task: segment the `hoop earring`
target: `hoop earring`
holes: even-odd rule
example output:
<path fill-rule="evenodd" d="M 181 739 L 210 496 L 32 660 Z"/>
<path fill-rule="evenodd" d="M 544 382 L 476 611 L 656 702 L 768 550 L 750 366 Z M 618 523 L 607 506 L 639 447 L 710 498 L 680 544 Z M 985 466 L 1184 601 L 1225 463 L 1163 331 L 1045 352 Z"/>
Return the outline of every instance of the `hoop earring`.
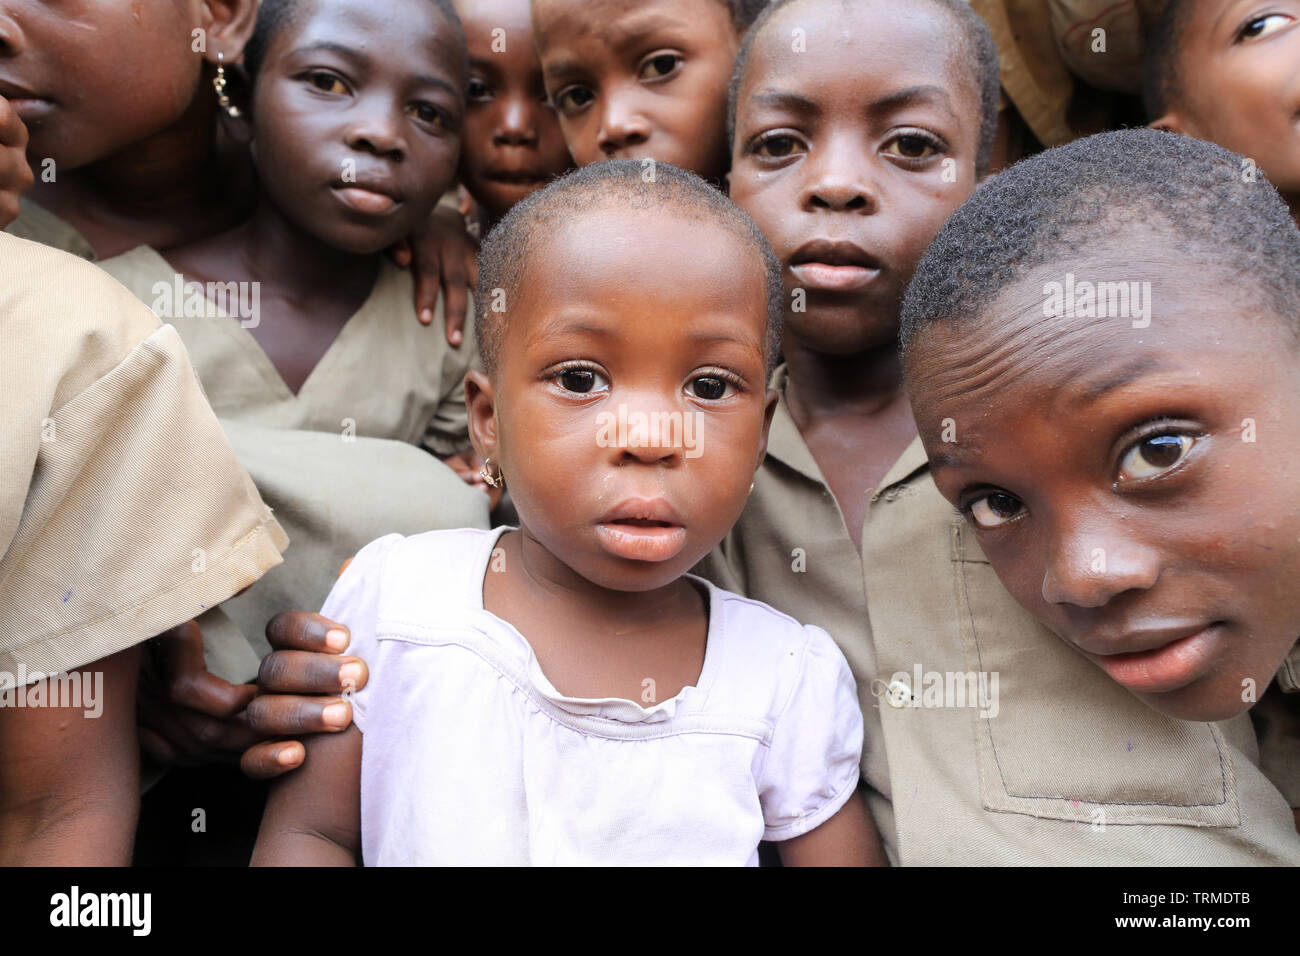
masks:
<path fill-rule="evenodd" d="M 218 101 L 219 107 L 232 119 L 240 117 L 242 112 L 231 101 L 226 92 L 227 80 L 224 68 L 224 52 L 218 52 L 218 64 L 217 73 L 212 82 Z"/>
<path fill-rule="evenodd" d="M 487 458 L 479 474 L 489 486 L 493 488 L 504 487 L 504 477 L 498 468 L 496 475 L 493 475 L 491 469 L 491 459 Z"/>

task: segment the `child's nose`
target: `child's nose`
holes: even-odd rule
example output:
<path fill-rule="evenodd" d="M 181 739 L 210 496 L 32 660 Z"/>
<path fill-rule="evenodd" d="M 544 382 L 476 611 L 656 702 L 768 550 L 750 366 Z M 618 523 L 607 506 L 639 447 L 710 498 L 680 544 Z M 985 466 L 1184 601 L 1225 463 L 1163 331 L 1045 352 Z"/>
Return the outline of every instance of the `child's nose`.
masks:
<path fill-rule="evenodd" d="M 11 15 L 7 3 L 0 7 L 0 56 L 7 57 L 22 53 L 26 45 L 22 32 L 17 23 Z"/>
<path fill-rule="evenodd" d="M 633 97 L 627 94 L 611 93 L 605 97 L 598 136 L 598 145 L 607 158 L 614 158 L 620 151 L 646 143 L 650 134 L 650 125 L 636 107 Z"/>
<path fill-rule="evenodd" d="M 1050 604 L 1092 608 L 1102 607 L 1118 595 L 1131 590 L 1146 590 L 1153 587 L 1160 575 L 1159 552 L 1148 543 L 1099 522 L 1084 523 L 1075 521 L 1070 526 L 1057 529 L 1048 542 L 1049 547 L 1042 584 L 1042 598 Z"/>
<path fill-rule="evenodd" d="M 348 131 L 346 137 L 347 145 L 356 150 L 365 151 L 400 163 L 405 157 L 409 148 L 403 133 L 403 121 L 385 113 L 375 112 L 362 115 Z"/>
<path fill-rule="evenodd" d="M 513 97 L 505 100 L 500 116 L 498 126 L 493 135 L 494 143 L 498 145 L 511 145 L 526 146 L 531 145 L 537 141 L 535 114 L 534 108 L 521 97 Z"/>
<path fill-rule="evenodd" d="M 860 143 L 855 143 L 842 138 L 828 142 L 809 156 L 804 165 L 805 175 L 804 208 L 838 211 L 875 212 L 879 206 L 877 191 Z"/>

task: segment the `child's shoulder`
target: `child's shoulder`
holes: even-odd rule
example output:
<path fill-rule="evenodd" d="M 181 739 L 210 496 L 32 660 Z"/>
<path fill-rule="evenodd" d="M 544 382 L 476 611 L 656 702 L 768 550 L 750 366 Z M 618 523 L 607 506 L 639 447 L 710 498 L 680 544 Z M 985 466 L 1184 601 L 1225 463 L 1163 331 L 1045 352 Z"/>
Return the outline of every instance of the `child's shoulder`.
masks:
<path fill-rule="evenodd" d="M 710 619 L 709 639 L 727 674 L 726 684 L 742 694 L 757 693 L 783 705 L 797 690 L 815 687 L 828 691 L 843 680 L 853 681 L 847 662 L 831 636 L 821 627 L 804 624 L 763 602 L 741 596 L 694 577 L 697 582 L 708 584 L 710 596 Z"/>
<path fill-rule="evenodd" d="M 505 527 L 489 531 L 471 528 L 431 531 L 409 536 L 393 533 L 375 540 L 361 549 L 346 567 L 336 589 L 371 592 L 380 616 L 408 617 L 428 607 L 431 599 L 449 603 L 460 597 L 481 592 L 483 576 L 491 560 L 504 560 L 504 553 L 494 553 L 496 542 Z"/>

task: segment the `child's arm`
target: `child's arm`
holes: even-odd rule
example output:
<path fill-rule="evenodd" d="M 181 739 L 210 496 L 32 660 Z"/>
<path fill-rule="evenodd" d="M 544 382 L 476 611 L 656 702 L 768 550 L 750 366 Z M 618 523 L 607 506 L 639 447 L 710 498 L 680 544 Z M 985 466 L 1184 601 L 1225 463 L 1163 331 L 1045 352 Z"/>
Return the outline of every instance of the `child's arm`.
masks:
<path fill-rule="evenodd" d="M 138 753 L 136 748 L 135 697 L 141 650 L 138 645 L 79 668 L 82 699 L 69 701 L 75 706 L 0 707 L 0 866 L 38 865 L 129 866 L 139 805 Z M 8 692 L 48 703 L 59 693 L 49 679 Z"/>
<path fill-rule="evenodd" d="M 312 866 L 354 866 L 358 864 L 361 846 L 360 799 L 362 733 L 354 726 L 340 734 L 315 736 L 307 742 L 307 757 L 301 770 L 276 782 L 268 799 L 251 862 L 255 866 L 307 865 Z"/>
<path fill-rule="evenodd" d="M 888 866 L 889 862 L 869 812 L 860 794 L 855 793 L 834 816 L 810 832 L 779 843 L 778 847 L 783 865 L 788 866 Z"/>

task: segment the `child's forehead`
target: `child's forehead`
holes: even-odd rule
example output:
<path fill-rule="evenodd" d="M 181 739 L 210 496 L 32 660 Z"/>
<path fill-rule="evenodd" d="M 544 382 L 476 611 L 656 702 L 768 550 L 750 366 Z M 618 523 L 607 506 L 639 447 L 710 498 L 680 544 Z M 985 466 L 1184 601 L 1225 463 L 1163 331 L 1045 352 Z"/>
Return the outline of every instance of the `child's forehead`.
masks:
<path fill-rule="evenodd" d="M 972 71 L 961 67 L 960 54 L 966 44 L 953 18 L 937 6 L 923 0 L 874 0 L 864 3 L 843 4 L 840 0 L 805 0 L 782 9 L 761 26 L 761 34 L 754 38 L 741 89 L 751 91 L 762 85 L 786 86 L 796 79 L 803 80 L 812 100 L 827 98 L 840 88 L 884 93 L 928 87 L 951 103 L 963 98 L 978 103 L 979 94 Z"/>
<path fill-rule="evenodd" d="M 689 30 L 704 29 L 709 20 L 700 20 L 720 11 L 730 16 L 725 0 L 532 0 L 533 21 L 539 30 L 553 36 L 565 36 L 576 32 L 599 37 L 611 44 L 632 42 L 657 30 L 672 28 Z"/>
<path fill-rule="evenodd" d="M 455 0 L 454 5 L 467 32 L 484 31 L 490 33 L 498 28 L 511 33 L 521 29 L 531 31 L 531 8 L 529 0 Z"/>
<path fill-rule="evenodd" d="M 403 45 L 434 49 L 452 41 L 454 32 L 448 19 L 435 3 L 421 0 L 389 0 L 381 7 L 365 0 L 306 0 L 295 7 L 293 14 L 278 33 L 275 43 L 283 49 L 319 43 L 329 43 L 343 49 L 392 51 L 401 47 L 389 45 L 397 39 L 408 41 Z M 380 37 L 383 42 L 382 46 L 375 43 Z"/>

